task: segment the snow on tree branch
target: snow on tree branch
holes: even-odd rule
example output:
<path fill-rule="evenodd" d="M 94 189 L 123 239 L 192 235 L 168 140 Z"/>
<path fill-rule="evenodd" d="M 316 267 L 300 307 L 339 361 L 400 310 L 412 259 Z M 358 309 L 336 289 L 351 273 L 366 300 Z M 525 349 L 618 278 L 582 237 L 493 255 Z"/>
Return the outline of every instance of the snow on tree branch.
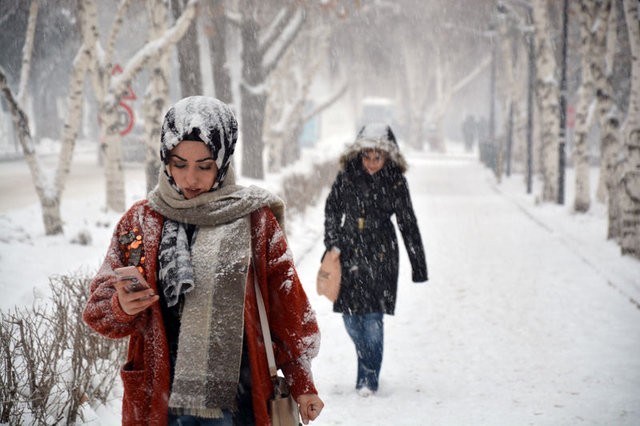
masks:
<path fill-rule="evenodd" d="M 151 59 L 156 57 L 169 46 L 179 41 L 186 32 L 195 15 L 199 0 L 190 0 L 179 19 L 175 23 L 163 36 L 155 40 L 149 42 L 138 51 L 128 62 L 124 67 L 123 72 L 113 77 L 110 86 L 112 90 L 110 92 L 118 98 L 126 93 L 133 78 L 140 70 L 146 66 Z M 115 97 L 109 101 L 117 103 Z"/>
<path fill-rule="evenodd" d="M 303 9 L 297 9 L 291 20 L 287 24 L 286 28 L 284 28 L 280 36 L 265 52 L 262 61 L 262 65 L 267 75 L 276 67 L 278 62 L 283 55 L 294 40 L 302 28 L 305 21 L 305 13 Z"/>
<path fill-rule="evenodd" d="M 24 155 L 31 155 L 35 153 L 35 149 L 31 137 L 29 127 L 28 118 L 19 105 L 16 98 L 8 85 L 6 74 L 3 68 L 0 65 L 0 90 L 3 94 L 11 112 L 16 126 L 20 141 L 24 150 Z"/>
<path fill-rule="evenodd" d="M 111 69 L 112 65 L 113 54 L 115 50 L 115 46 L 116 40 L 121 28 L 124 21 L 124 18 L 131 3 L 131 0 L 122 0 L 118 6 L 108 41 L 104 59 L 106 63 L 108 69 Z"/>
<path fill-rule="evenodd" d="M 349 87 L 349 82 L 344 82 L 335 92 L 324 100 L 320 102 L 315 108 L 304 115 L 303 120 L 305 122 L 317 115 L 330 106 L 346 93 Z"/>
<path fill-rule="evenodd" d="M 25 43 L 23 47 L 22 67 L 21 71 L 18 95 L 17 97 L 19 104 L 24 105 L 26 93 L 26 90 L 30 68 L 32 54 L 34 41 L 35 30 L 38 12 L 38 6 L 39 8 L 38 0 L 32 0 L 30 7 Z"/>
<path fill-rule="evenodd" d="M 296 9 L 290 6 L 284 9 L 281 9 L 270 25 L 258 40 L 258 49 L 261 55 L 264 55 L 271 45 L 275 42 L 289 22 L 290 22 Z"/>

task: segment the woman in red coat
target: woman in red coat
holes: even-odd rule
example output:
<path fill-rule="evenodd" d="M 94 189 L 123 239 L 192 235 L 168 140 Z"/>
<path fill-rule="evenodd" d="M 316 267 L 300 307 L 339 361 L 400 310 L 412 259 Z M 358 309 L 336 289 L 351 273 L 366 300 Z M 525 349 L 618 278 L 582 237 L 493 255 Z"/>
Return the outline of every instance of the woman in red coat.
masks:
<path fill-rule="evenodd" d="M 230 163 L 237 137 L 237 123 L 229 107 L 216 99 L 198 96 L 182 99 L 167 112 L 162 129 L 161 156 L 164 166 L 157 186 L 146 199 L 133 205 L 118 223 L 104 262 L 91 284 L 91 295 L 84 312 L 84 321 L 99 333 L 111 338 L 129 338 L 128 358 L 121 371 L 124 389 L 123 402 L 123 424 L 269 425 L 268 402 L 273 393 L 253 284 L 256 280 L 265 303 L 278 368 L 282 370 L 299 407 L 303 423 L 314 420 L 324 407 L 312 380 L 311 361 L 318 353 L 320 338 L 314 312 L 299 281 L 283 230 L 284 205 L 280 199 L 261 188 L 236 186 Z M 135 266 L 149 287 L 139 291 L 127 290 L 131 280 L 116 277 L 115 269 L 125 266 Z"/>

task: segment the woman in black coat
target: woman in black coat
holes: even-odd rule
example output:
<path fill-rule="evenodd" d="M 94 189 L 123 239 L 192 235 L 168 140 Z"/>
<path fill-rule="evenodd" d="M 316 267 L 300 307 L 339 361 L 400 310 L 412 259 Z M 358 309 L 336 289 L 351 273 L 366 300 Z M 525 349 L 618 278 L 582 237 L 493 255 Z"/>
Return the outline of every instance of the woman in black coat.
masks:
<path fill-rule="evenodd" d="M 347 148 L 340 158 L 341 168 L 334 182 L 325 206 L 325 237 L 326 255 L 339 256 L 341 269 L 341 287 L 332 310 L 342 313 L 347 331 L 354 342 L 358 359 L 358 371 L 356 389 L 360 395 L 367 396 L 377 391 L 383 348 L 383 314 L 393 315 L 395 310 L 399 263 L 398 239 L 390 217 L 395 214 L 397 224 L 404 241 L 412 268 L 412 278 L 414 282 L 425 282 L 428 278 L 425 254 L 407 183 L 404 174 L 408 165 L 400 152 L 393 132 L 388 125 L 370 124 L 361 129 L 354 143 Z"/>

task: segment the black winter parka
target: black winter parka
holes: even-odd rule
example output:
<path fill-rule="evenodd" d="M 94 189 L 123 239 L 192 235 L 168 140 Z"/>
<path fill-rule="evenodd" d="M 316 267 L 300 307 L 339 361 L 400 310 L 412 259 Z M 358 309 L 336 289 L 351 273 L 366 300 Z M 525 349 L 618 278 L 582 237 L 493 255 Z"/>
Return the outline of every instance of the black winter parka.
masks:
<path fill-rule="evenodd" d="M 417 282 L 427 281 L 428 277 L 425 254 L 406 179 L 397 163 L 388 157 L 382 169 L 371 176 L 362 165 L 360 150 L 343 157 L 343 168 L 337 175 L 325 204 L 325 246 L 328 251 L 333 247 L 339 247 L 342 272 L 340 293 L 333 307 L 333 311 L 354 314 L 380 312 L 393 315 L 395 310 L 399 264 L 398 240 L 391 218 L 395 213 L 397 224 L 406 246 L 412 269 L 412 281 Z"/>

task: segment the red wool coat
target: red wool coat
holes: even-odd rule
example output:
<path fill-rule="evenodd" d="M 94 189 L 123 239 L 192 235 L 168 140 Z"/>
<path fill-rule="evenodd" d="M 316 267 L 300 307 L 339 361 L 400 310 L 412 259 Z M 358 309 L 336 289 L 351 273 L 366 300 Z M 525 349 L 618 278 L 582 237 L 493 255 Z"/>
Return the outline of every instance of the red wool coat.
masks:
<path fill-rule="evenodd" d="M 144 277 L 157 293 L 157 257 L 164 217 L 149 207 L 146 200 L 137 203 L 123 216 L 116 228 L 104 262 L 91 284 L 91 294 L 83 314 L 84 321 L 97 332 L 109 338 L 129 338 L 128 357 L 121 369 L 124 390 L 121 422 L 125 425 L 163 425 L 167 424 L 170 378 L 168 345 L 159 302 L 138 315 L 130 316 L 121 309 L 114 285 L 115 279 L 113 269 L 126 265 L 127 248 L 118 238 L 132 231 L 142 237 Z M 259 285 L 264 298 L 273 341 L 276 362 L 288 380 L 294 399 L 302 394 L 317 393 L 310 370 L 310 361 L 318 353 L 320 337 L 314 313 L 298 278 L 283 232 L 270 209 L 264 207 L 251 213 L 251 231 L 255 265 Z M 253 285 L 253 272 L 250 267 L 247 279 L 244 316 L 252 382 L 252 398 L 257 425 L 269 425 L 268 400 L 273 394 Z"/>

